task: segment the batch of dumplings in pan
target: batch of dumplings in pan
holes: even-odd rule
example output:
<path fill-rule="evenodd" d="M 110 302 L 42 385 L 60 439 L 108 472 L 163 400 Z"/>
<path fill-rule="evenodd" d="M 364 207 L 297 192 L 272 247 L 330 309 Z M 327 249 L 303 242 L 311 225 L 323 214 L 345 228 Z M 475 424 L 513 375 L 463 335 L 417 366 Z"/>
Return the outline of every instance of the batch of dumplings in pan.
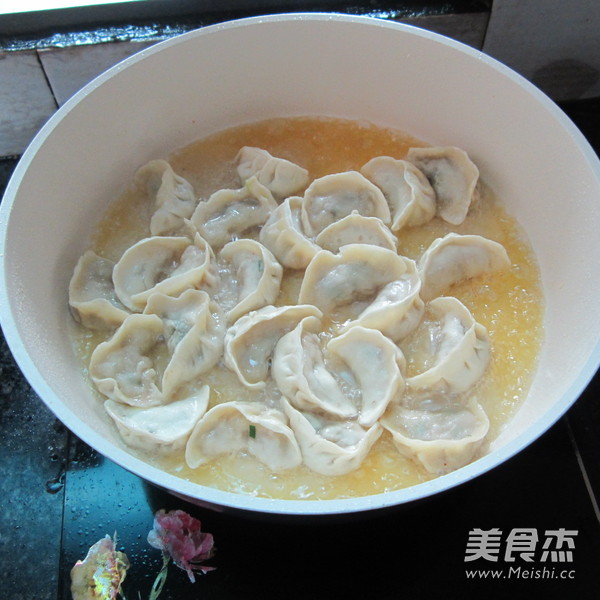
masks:
<path fill-rule="evenodd" d="M 477 192 L 478 170 L 464 151 L 454 147 L 411 148 L 403 161 L 385 156 L 375 157 L 359 170 L 332 174 L 310 181 L 306 169 L 259 148 L 243 147 L 235 158 L 240 187 L 220 190 L 199 200 L 190 184 L 162 160 L 151 161 L 137 172 L 135 182 L 153 204 L 148 236 L 129 247 L 115 264 L 89 250 L 80 258 L 70 283 L 69 302 L 73 316 L 82 326 L 107 332 L 90 357 L 89 374 L 126 445 L 151 453 L 184 452 L 188 466 L 193 469 L 221 455 L 244 451 L 277 473 L 303 465 L 320 474 L 340 475 L 358 468 L 380 436 L 388 430 L 398 451 L 434 474 L 444 474 L 472 460 L 488 431 L 489 421 L 482 407 L 464 394 L 484 376 L 492 353 L 487 331 L 458 299 L 445 293 L 458 281 L 509 268 L 511 263 L 503 246 L 481 236 L 450 233 L 434 241 L 416 262 L 397 253 L 397 234 L 402 228 L 424 226 L 436 216 L 455 226 L 463 222 Z M 407 359 L 399 345 L 419 328 L 426 352 L 421 372 L 407 376 Z M 214 368 L 233 373 L 242 392 L 224 401 L 209 381 Z M 304 273 L 295 303 L 281 303 L 282 276 L 291 270 Z"/>

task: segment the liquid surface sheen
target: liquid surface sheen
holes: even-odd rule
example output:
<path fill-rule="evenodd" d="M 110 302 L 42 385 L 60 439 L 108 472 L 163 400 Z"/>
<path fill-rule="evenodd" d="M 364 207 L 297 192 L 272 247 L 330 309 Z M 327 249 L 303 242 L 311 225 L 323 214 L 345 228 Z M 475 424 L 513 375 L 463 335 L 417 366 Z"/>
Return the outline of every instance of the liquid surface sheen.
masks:
<path fill-rule="evenodd" d="M 507 251 L 513 266 L 509 271 L 455 285 L 447 294 L 458 297 L 488 331 L 492 342 L 492 361 L 483 379 L 468 394 L 481 404 L 491 421 L 487 442 L 496 437 L 503 427 L 510 427 L 510 418 L 526 397 L 534 372 L 542 338 L 543 301 L 538 267 L 533 253 L 516 221 L 503 210 L 501 203 L 481 182 L 481 193 L 463 224 L 457 227 L 436 218 L 425 226 L 400 230 L 398 237 L 398 253 L 416 260 L 433 240 L 452 231 L 462 234 L 478 234 L 501 243 Z M 309 171 L 311 180 L 327 174 L 359 169 L 373 157 L 385 155 L 403 159 L 409 147 L 427 145 L 404 133 L 354 121 L 312 118 L 277 119 L 231 129 L 196 142 L 172 154 L 168 159 L 176 173 L 187 179 L 202 199 L 219 189 L 239 187 L 234 160 L 239 149 L 246 145 L 259 147 L 302 166 Z M 187 467 L 182 454 L 159 461 L 150 455 L 142 458 L 175 475 L 197 483 L 227 491 L 271 498 L 290 499 L 329 499 L 365 496 L 399 489 L 432 479 L 433 475 L 398 453 L 385 431 L 360 468 L 346 475 L 334 477 L 318 475 L 302 467 L 276 475 L 249 456 L 226 456 L 193 470 Z M 92 242 L 92 249 L 102 256 L 116 261 L 127 247 L 149 234 L 148 227 L 151 208 L 145 205 L 147 201 L 130 190 L 112 204 L 99 226 Z M 210 406 L 223 401 L 247 399 L 249 393 L 226 368 L 220 366 L 202 380 L 211 386 Z M 299 272 L 286 271 L 277 305 L 295 303 L 301 279 Z M 75 334 L 75 344 L 87 366 L 92 349 L 104 338 L 80 328 Z M 419 365 L 408 360 L 407 375 L 413 374 Z M 487 450 L 485 442 L 479 454 Z"/>

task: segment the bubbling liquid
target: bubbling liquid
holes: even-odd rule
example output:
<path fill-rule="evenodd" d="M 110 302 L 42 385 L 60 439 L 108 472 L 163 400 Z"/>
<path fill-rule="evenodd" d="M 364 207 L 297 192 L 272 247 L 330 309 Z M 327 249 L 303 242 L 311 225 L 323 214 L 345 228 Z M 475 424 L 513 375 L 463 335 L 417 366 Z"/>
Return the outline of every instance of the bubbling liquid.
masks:
<path fill-rule="evenodd" d="M 490 421 L 487 444 L 505 427 L 526 396 L 533 376 L 542 338 L 543 299 L 537 262 L 519 225 L 504 209 L 484 183 L 480 183 L 480 194 L 461 226 L 452 226 L 438 218 L 421 227 L 402 229 L 398 235 L 398 253 L 416 260 L 433 240 L 452 231 L 462 234 L 478 234 L 501 243 L 507 251 L 513 266 L 509 271 L 457 284 L 447 293 L 463 301 L 476 320 L 487 328 L 492 344 L 492 360 L 483 379 L 467 393 L 465 400 L 473 398 L 485 409 Z M 358 169 L 373 157 L 385 155 L 403 159 L 409 147 L 427 145 L 404 133 L 356 121 L 308 117 L 276 119 L 230 129 L 196 142 L 172 154 L 168 159 L 175 172 L 187 179 L 202 199 L 219 189 L 239 187 L 234 160 L 239 149 L 246 145 L 264 148 L 274 155 L 306 167 L 312 179 L 332 173 Z M 187 467 L 182 453 L 165 458 L 142 456 L 145 460 L 175 475 L 200 484 L 232 492 L 279 499 L 328 499 L 364 496 L 400 489 L 432 479 L 433 475 L 397 452 L 388 433 L 384 432 L 360 468 L 348 474 L 334 477 L 319 475 L 303 467 L 276 474 L 250 456 L 243 454 L 223 456 L 195 469 Z M 151 208 L 146 199 L 132 189 L 112 204 L 97 229 L 92 241 L 92 249 L 100 255 L 116 261 L 127 247 L 149 234 L 148 226 Z M 219 365 L 199 382 L 211 387 L 210 406 L 226 401 L 255 399 L 254 393 L 240 384 L 235 374 Z M 303 274 L 286 269 L 276 305 L 295 304 Z M 95 346 L 104 339 L 101 334 L 77 328 L 74 341 L 86 365 Z M 408 359 L 407 376 L 414 374 L 420 368 L 414 335 L 400 344 Z M 485 443 L 479 453 L 485 453 Z"/>

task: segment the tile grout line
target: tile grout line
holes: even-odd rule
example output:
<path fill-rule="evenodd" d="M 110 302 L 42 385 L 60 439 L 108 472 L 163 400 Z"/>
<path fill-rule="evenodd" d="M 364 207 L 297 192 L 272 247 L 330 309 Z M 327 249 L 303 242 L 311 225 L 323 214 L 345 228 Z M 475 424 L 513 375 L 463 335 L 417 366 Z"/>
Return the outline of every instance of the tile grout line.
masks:
<path fill-rule="evenodd" d="M 570 440 L 575 452 L 576 459 L 581 472 L 584 483 L 587 491 L 596 517 L 600 524 L 600 508 L 593 489 L 582 457 L 569 420 L 567 415 L 565 417 L 565 421 Z"/>
<path fill-rule="evenodd" d="M 492 3 L 487 14 L 487 19 L 483 33 L 481 44 L 479 48 L 482 52 L 484 48 L 492 17 L 493 9 L 493 0 Z"/>
<path fill-rule="evenodd" d="M 55 91 L 52 85 L 43 63 L 40 56 L 39 50 L 36 49 L 35 52 L 37 61 L 40 67 L 45 80 L 52 97 L 57 111 L 60 107 L 60 106 L 56 96 Z"/>

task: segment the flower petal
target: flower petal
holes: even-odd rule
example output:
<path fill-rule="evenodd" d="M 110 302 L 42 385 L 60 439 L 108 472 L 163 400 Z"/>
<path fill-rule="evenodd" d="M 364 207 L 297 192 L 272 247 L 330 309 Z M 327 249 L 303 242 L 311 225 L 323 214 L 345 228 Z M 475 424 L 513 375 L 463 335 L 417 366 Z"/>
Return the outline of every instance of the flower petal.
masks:
<path fill-rule="evenodd" d="M 201 531 L 201 522 L 182 510 L 166 511 L 161 509 L 155 514 L 154 523 L 154 529 L 148 533 L 148 543 L 155 548 L 159 549 L 168 554 L 178 567 L 186 571 L 191 582 L 195 581 L 193 570 L 203 573 L 214 569 L 210 567 L 201 567 L 200 563 L 214 555 L 214 540 L 212 535 Z"/>
<path fill-rule="evenodd" d="M 73 600 L 116 600 L 129 567 L 129 561 L 125 553 L 116 551 L 114 541 L 107 535 L 94 544 L 89 550 L 85 559 L 76 563 L 71 571 L 71 591 Z"/>

